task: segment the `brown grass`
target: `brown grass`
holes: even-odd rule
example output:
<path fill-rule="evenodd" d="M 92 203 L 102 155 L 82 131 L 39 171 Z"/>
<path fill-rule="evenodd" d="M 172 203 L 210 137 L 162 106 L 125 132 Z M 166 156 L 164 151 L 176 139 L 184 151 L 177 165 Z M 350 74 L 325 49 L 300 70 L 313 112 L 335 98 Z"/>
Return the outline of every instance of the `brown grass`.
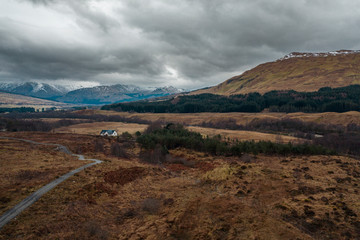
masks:
<path fill-rule="evenodd" d="M 70 105 L 65 103 L 61 103 L 53 101 L 30 97 L 25 96 L 21 95 L 6 93 L 0 93 L 0 107 L 8 108 L 21 107 L 33 107 L 36 109 L 47 108 L 56 107 L 58 108 L 70 106 Z"/>
<path fill-rule="evenodd" d="M 329 156 L 257 156 L 245 155 L 240 158 L 213 157 L 206 154 L 182 149 L 175 149 L 170 152 L 176 158 L 183 158 L 195 165 L 178 168 L 179 162 L 165 166 L 146 164 L 134 157 L 128 160 L 97 153 L 92 155 L 106 161 L 80 173 L 59 186 L 3 229 L 0 233 L 0 238 L 9 239 L 17 237 L 25 239 L 218 239 L 359 239 L 360 206 L 358 201 L 360 170 L 358 160 L 347 157 Z M 80 139 L 86 145 L 92 142 L 95 137 L 82 135 L 60 134 L 51 134 L 46 137 L 51 140 L 56 138 L 69 144 L 77 145 Z M 38 139 L 46 135 L 36 134 L 32 137 Z M 128 150 L 135 153 L 140 151 L 135 148 Z M 110 177 L 117 181 L 105 181 Z M 170 166 L 176 164 L 175 171 Z M 110 143 L 105 144 L 109 149 Z M 123 179 L 125 175 L 131 177 Z"/>
<path fill-rule="evenodd" d="M 162 121 L 179 123 L 183 123 L 187 125 L 197 125 L 203 122 L 214 121 L 216 122 L 225 120 L 232 118 L 236 120 L 237 124 L 246 124 L 254 120 L 270 118 L 271 119 L 285 119 L 283 118 L 297 119 L 308 122 L 313 122 L 325 124 L 338 124 L 345 125 L 352 123 L 360 124 L 360 112 L 352 111 L 351 112 L 339 113 L 328 112 L 324 113 L 271 113 L 267 112 L 259 113 L 187 113 L 189 114 L 184 113 L 180 114 L 172 113 L 133 113 L 109 111 L 95 110 L 83 110 L 77 112 L 84 115 L 89 114 L 117 115 L 132 118 L 138 118 L 151 121 Z"/>
<path fill-rule="evenodd" d="M 133 134 L 138 131 L 142 132 L 143 131 L 147 128 L 147 125 L 143 124 L 124 123 L 118 122 L 95 122 L 93 123 L 87 123 L 77 124 L 65 127 L 62 127 L 54 130 L 54 132 L 59 133 L 74 133 L 78 134 L 99 135 L 101 131 L 102 130 L 106 130 L 108 129 L 115 130 L 120 134 L 123 132 L 128 132 L 132 134 Z"/>
<path fill-rule="evenodd" d="M 303 142 L 305 140 L 294 137 L 283 135 L 263 133 L 252 131 L 245 131 L 229 130 L 209 128 L 197 127 L 188 127 L 188 129 L 192 131 L 201 133 L 203 135 L 212 137 L 213 136 L 218 135 L 220 134 L 223 138 L 227 139 L 243 141 L 252 141 L 250 140 L 259 141 L 269 141 L 281 143 L 286 143 L 290 142 L 297 143 Z"/>

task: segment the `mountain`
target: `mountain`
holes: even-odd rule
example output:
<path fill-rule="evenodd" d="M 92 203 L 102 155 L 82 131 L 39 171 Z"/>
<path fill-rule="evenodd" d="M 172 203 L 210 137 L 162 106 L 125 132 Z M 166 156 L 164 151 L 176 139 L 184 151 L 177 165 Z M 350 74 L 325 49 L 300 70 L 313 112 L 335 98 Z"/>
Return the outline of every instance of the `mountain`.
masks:
<path fill-rule="evenodd" d="M 84 88 L 68 92 L 68 93 L 61 97 L 57 98 L 58 101 L 69 103 L 82 104 L 105 104 L 121 102 L 126 102 L 158 97 L 166 96 L 172 94 L 178 93 L 182 91 L 173 87 L 167 87 L 157 88 L 154 90 L 149 89 L 145 89 L 132 85 L 128 85 L 116 84 L 118 85 L 106 86 L 100 86 L 89 88 Z"/>
<path fill-rule="evenodd" d="M 47 99 L 54 100 L 58 97 L 63 95 L 67 92 L 67 88 L 57 85 L 52 85 L 44 83 L 30 82 L 27 82 L 23 83 L 0 83 L 0 90 L 5 92 L 24 95 L 34 97 Z"/>
<path fill-rule="evenodd" d="M 175 94 L 180 93 L 186 91 L 182 89 L 178 89 L 174 87 L 170 86 L 167 86 L 165 87 L 156 88 L 156 89 L 152 91 L 152 94 L 162 94 L 166 95 L 171 94 Z"/>
<path fill-rule="evenodd" d="M 74 104 L 106 104 L 120 102 L 133 101 L 145 99 L 165 96 L 182 92 L 183 90 L 169 86 L 157 88 L 142 88 L 132 85 L 124 85 L 120 84 L 109 86 L 99 86 L 82 88 L 74 90 L 70 90 L 71 86 L 65 87 L 63 86 L 43 83 L 31 82 L 27 82 L 23 83 L 0 83 L 0 91 L 45 99 Z"/>
<path fill-rule="evenodd" d="M 294 52 L 276 61 L 262 64 L 238 76 L 235 76 L 216 86 L 206 89 L 198 90 L 191 93 L 192 94 L 210 93 L 224 95 L 230 95 L 254 92 L 264 93 L 274 90 L 291 90 L 308 92 L 317 90 L 323 87 L 342 87 L 354 84 L 360 84 L 360 51 L 342 50 L 338 51 L 325 53 L 302 53 Z"/>

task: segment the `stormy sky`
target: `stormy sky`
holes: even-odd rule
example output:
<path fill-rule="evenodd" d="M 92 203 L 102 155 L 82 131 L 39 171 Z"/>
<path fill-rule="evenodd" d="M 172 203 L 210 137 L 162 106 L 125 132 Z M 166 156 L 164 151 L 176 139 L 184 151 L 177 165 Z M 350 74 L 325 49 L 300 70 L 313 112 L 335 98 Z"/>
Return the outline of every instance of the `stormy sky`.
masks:
<path fill-rule="evenodd" d="M 132 84 L 142 86 L 172 86 L 188 89 L 194 89 L 214 85 L 266 61 L 273 61 L 293 51 L 320 52 L 344 49 L 355 50 L 360 49 L 360 1 L 348 0 L 182 0 L 173 1 L 162 0 L 0 0 L 0 82 L 25 81 L 35 81 L 67 84 L 71 82 L 89 84 Z"/>

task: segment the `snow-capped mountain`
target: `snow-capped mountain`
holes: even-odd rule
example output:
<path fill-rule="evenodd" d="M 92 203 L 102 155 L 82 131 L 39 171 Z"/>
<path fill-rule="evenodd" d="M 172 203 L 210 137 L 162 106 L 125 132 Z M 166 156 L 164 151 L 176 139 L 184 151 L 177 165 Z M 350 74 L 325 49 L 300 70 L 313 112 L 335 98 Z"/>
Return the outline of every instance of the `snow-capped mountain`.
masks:
<path fill-rule="evenodd" d="M 55 99 L 60 96 L 64 95 L 68 91 L 64 87 L 57 85 L 52 85 L 44 83 L 30 82 L 27 82 L 23 83 L 0 83 L 0 91 L 1 91 L 28 96 L 41 98 L 54 100 Z"/>
<path fill-rule="evenodd" d="M 98 86 L 82 88 L 77 89 L 78 86 L 73 86 L 69 85 L 65 86 L 52 84 L 32 82 L 28 82 L 24 83 L 0 83 L 0 91 L 1 91 L 28 96 L 58 101 L 66 103 L 79 104 L 105 104 L 129 101 L 133 101 L 150 98 L 165 96 L 182 92 L 184 91 L 170 86 L 155 88 L 141 88 L 137 86 L 120 84 L 109 86 Z M 69 90 L 74 88 L 76 90 Z"/>
<path fill-rule="evenodd" d="M 89 88 L 84 88 L 69 92 L 63 96 L 57 99 L 57 100 L 68 103 L 94 104 L 106 104 L 120 102 L 125 102 L 151 98 L 165 96 L 172 94 L 178 93 L 183 91 L 173 87 L 169 87 L 157 88 L 153 90 L 141 88 L 137 86 L 132 85 L 128 85 L 116 84 L 118 85 L 106 86 L 100 86 Z"/>
<path fill-rule="evenodd" d="M 163 87 L 157 88 L 151 92 L 154 94 L 175 94 L 180 93 L 186 91 L 182 89 L 178 89 L 172 86 L 167 86 Z"/>

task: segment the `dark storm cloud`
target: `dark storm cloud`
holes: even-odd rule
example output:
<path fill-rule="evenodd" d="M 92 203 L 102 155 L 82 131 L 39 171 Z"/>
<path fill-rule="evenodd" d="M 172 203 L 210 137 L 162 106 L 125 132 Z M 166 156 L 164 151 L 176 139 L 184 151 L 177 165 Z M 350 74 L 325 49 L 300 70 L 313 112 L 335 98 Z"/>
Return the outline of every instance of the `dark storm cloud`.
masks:
<path fill-rule="evenodd" d="M 58 41 L 46 36 L 28 36 L 32 31 L 22 31 L 26 26 L 12 23 L 8 18 L 0 22 L 0 36 L 7 36 L 0 38 L 0 70 L 15 78 L 22 79 L 56 79 L 96 80 L 104 83 L 124 80 L 144 85 L 161 84 L 170 84 L 190 88 L 206 86 L 221 82 L 236 73 L 263 62 L 273 60 L 293 51 L 329 51 L 343 49 L 360 49 L 360 12 L 360 3 L 348 0 L 339 1 L 331 0 L 301 0 L 297 1 L 281 0 L 268 1 L 262 0 L 225 1 L 221 0 L 182 0 L 174 2 L 163 0 L 144 1 L 140 0 L 107 1 L 95 0 L 72 1 L 42 0 L 32 0 L 31 3 L 60 13 L 72 20 L 77 26 L 77 31 L 81 32 L 88 38 L 90 43 L 67 41 L 67 37 L 71 37 L 71 32 L 65 31 L 62 38 Z M 25 5 L 27 1 L 19 1 Z M 99 8 L 103 3 L 104 9 Z"/>

